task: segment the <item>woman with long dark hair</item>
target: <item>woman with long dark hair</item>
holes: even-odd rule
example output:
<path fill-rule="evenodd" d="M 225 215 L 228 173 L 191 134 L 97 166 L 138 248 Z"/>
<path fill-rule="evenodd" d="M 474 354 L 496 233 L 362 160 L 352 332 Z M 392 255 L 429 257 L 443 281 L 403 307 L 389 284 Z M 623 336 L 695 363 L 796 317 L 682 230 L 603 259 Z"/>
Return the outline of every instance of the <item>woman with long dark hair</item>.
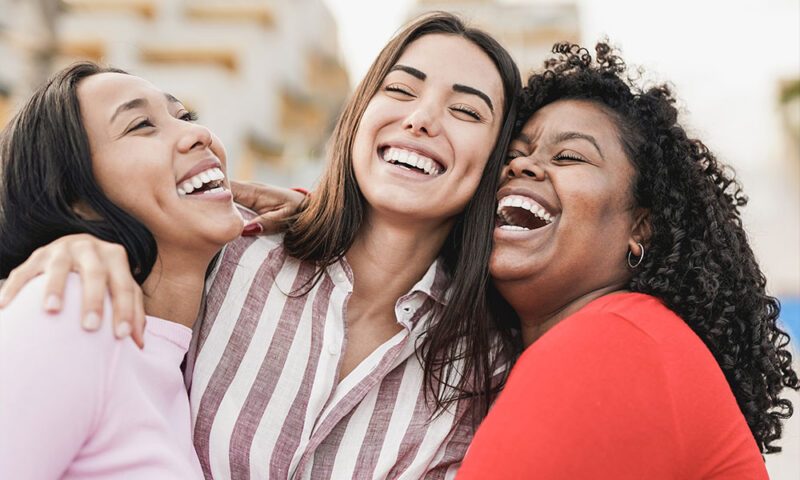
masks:
<path fill-rule="evenodd" d="M 525 350 L 514 367 L 505 388 L 478 431 L 458 478 L 578 478 L 631 479 L 768 478 L 761 453 L 777 452 L 782 422 L 792 414 L 792 404 L 780 396 L 782 389 L 800 387 L 787 347 L 789 338 L 776 324 L 780 304 L 766 292 L 766 281 L 749 246 L 738 209 L 747 203 L 739 184 L 701 141 L 689 138 L 679 122 L 671 90 L 664 85 L 642 90 L 627 80 L 625 64 L 605 43 L 598 43 L 596 63 L 585 49 L 569 44 L 557 45 L 545 72 L 530 77 L 522 97 L 516 139 L 512 142 L 498 195 L 498 221 L 490 267 L 493 282 L 519 321 Z"/>
<path fill-rule="evenodd" d="M 128 259 L 129 270 L 145 294 L 136 304 L 147 315 L 146 346 L 141 352 L 131 342 L 114 342 L 112 335 L 86 336 L 79 327 L 82 288 L 78 275 L 69 275 L 59 315 L 46 315 L 38 305 L 45 286 L 40 277 L 28 284 L 0 315 L 0 478 L 202 478 L 202 469 L 192 446 L 189 402 L 179 366 L 190 344 L 191 329 L 200 307 L 206 268 L 224 244 L 238 236 L 244 223 L 234 206 L 225 175 L 225 150 L 207 129 L 193 122 L 194 116 L 176 99 L 138 77 L 90 63 L 80 63 L 59 72 L 34 94 L 3 132 L 0 147 L 2 161 L 0 195 L 0 270 L 4 275 L 28 257 L 33 250 L 63 236 L 83 232 L 117 244 L 117 258 Z M 99 326 L 104 320 L 94 313 L 88 320 Z"/>
<path fill-rule="evenodd" d="M 510 55 L 491 37 L 446 13 L 425 16 L 406 27 L 384 48 L 357 89 L 333 133 L 326 172 L 304 211 L 290 221 L 287 235 L 237 239 L 225 249 L 209 283 L 202 319 L 187 361 L 196 446 L 205 474 L 220 478 L 239 477 L 386 478 L 452 474 L 460 463 L 475 427 L 505 378 L 505 361 L 500 352 L 513 338 L 489 317 L 486 297 L 495 187 L 513 126 L 520 75 Z"/>

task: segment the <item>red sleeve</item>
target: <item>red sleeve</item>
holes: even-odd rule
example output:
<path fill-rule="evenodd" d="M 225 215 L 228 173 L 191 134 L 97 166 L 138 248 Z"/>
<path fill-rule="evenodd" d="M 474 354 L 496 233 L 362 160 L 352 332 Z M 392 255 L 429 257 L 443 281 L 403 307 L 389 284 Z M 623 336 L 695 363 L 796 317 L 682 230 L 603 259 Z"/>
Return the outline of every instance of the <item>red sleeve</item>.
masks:
<path fill-rule="evenodd" d="M 681 463 L 680 447 L 676 442 L 674 418 L 658 353 L 649 337 L 626 321 L 612 314 L 602 314 L 582 319 L 580 313 L 551 330 L 525 352 L 516 365 L 504 391 L 478 431 L 459 473 L 459 479 L 503 478 L 593 479 L 653 479 L 680 478 L 676 469 Z M 648 461 L 631 461 L 643 458 Z"/>

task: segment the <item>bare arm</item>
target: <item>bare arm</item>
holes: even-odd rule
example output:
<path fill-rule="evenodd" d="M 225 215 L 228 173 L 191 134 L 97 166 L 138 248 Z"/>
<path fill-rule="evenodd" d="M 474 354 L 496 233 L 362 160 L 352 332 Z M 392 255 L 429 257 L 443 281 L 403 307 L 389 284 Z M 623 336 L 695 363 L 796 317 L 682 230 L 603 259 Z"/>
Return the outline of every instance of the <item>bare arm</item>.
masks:
<path fill-rule="evenodd" d="M 112 301 L 114 332 L 120 338 L 130 334 L 137 345 L 143 348 L 143 335 L 145 320 L 142 291 L 131 275 L 126 252 L 121 245 L 100 240 L 88 234 L 67 235 L 38 249 L 22 264 L 13 270 L 0 289 L 0 309 L 8 305 L 26 283 L 38 275 L 45 275 L 45 287 L 42 301 L 44 310 L 53 313 L 61 311 L 64 287 L 68 273 L 74 271 L 80 274 L 83 286 L 82 291 L 81 322 L 86 330 L 98 330 L 103 316 L 103 297 L 108 288 Z M 285 229 L 286 219 L 299 209 L 306 195 L 297 191 L 251 182 L 240 182 L 232 181 L 232 190 L 236 201 L 260 214 L 248 224 L 253 226 L 243 234 L 274 233 Z"/>

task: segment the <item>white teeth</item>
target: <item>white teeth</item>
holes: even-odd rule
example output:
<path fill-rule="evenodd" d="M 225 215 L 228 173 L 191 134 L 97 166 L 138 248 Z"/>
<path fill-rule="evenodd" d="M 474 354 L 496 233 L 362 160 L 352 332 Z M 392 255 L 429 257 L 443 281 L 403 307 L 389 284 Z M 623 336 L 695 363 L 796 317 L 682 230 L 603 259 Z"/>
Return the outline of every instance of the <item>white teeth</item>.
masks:
<path fill-rule="evenodd" d="M 201 194 L 205 194 L 218 193 L 224 191 L 224 188 L 222 187 L 215 187 L 217 188 L 210 189 L 201 193 Z"/>
<path fill-rule="evenodd" d="M 531 229 L 529 229 L 522 226 L 512 225 L 501 225 L 499 228 L 507 230 L 523 231 L 527 231 Z"/>
<path fill-rule="evenodd" d="M 435 167 L 436 163 L 431 159 L 403 149 L 391 147 L 384 152 L 383 157 L 385 161 L 392 162 L 401 163 L 408 166 L 418 168 L 422 170 L 429 175 L 438 175 L 441 171 Z"/>
<path fill-rule="evenodd" d="M 509 221 L 504 210 L 505 207 L 513 207 L 522 208 L 530 212 L 539 218 L 543 220 L 548 224 L 553 222 L 553 216 L 549 213 L 540 205 L 530 198 L 518 195 L 511 195 L 503 197 L 498 201 L 497 214 L 501 216 L 504 220 Z M 517 227 L 514 225 L 507 225 L 510 227 Z"/>
<path fill-rule="evenodd" d="M 198 189 L 203 185 L 212 182 L 216 182 L 225 178 L 224 174 L 221 169 L 215 167 L 201 172 L 186 180 L 185 180 L 183 184 L 178 186 L 177 190 L 179 195 L 184 195 L 191 194 L 194 190 Z M 216 188 L 209 191 L 217 191 Z"/>

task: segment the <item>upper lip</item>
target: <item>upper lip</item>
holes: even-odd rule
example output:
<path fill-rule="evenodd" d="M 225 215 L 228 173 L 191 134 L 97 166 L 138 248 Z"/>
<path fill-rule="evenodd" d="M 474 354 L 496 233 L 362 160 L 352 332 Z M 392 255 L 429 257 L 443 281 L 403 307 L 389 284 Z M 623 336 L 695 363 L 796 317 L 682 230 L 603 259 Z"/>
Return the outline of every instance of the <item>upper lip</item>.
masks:
<path fill-rule="evenodd" d="M 518 195 L 530 198 L 540 205 L 542 207 L 553 217 L 560 213 L 559 209 L 555 208 L 551 202 L 545 199 L 540 195 L 527 188 L 522 187 L 506 186 L 499 190 L 496 197 L 498 201 L 504 197 L 511 195 Z"/>
<path fill-rule="evenodd" d="M 175 183 L 180 186 L 184 182 L 189 179 L 202 172 L 208 170 L 212 168 L 217 168 L 222 169 L 221 163 L 219 159 L 213 156 L 210 156 L 194 165 L 193 167 L 186 172 L 186 174 Z"/>
<path fill-rule="evenodd" d="M 439 155 L 429 148 L 416 142 L 400 141 L 394 142 L 393 140 L 379 145 L 378 150 L 380 154 L 384 149 L 393 147 L 416 153 L 425 157 L 429 158 L 437 163 L 441 166 L 443 171 L 447 170 L 449 166 L 443 161 Z"/>

